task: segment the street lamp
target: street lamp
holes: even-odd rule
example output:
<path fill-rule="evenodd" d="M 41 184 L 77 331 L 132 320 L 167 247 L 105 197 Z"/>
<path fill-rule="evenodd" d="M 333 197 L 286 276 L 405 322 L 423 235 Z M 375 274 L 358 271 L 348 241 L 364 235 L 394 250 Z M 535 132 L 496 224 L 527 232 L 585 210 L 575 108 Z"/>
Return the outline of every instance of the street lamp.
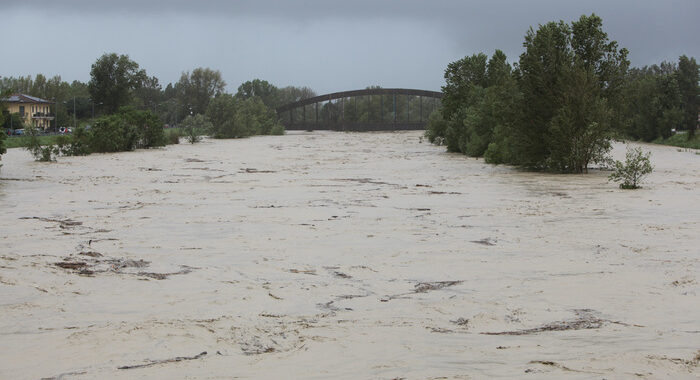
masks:
<path fill-rule="evenodd" d="M 65 101 L 62 101 L 62 102 L 64 105 L 66 109 L 66 113 L 68 114 L 68 105 L 67 103 L 69 102 Z"/>
<path fill-rule="evenodd" d="M 75 103 L 76 99 L 74 95 L 73 100 L 73 113 L 74 129 L 76 129 L 76 105 Z M 61 102 L 67 106 L 67 101 L 63 101 L 65 102 Z"/>
<path fill-rule="evenodd" d="M 95 117 L 95 103 L 93 99 L 89 98 L 87 99 L 91 102 L 92 108 L 92 119 L 96 118 Z M 102 105 L 103 103 L 104 102 L 99 102 L 98 105 Z"/>

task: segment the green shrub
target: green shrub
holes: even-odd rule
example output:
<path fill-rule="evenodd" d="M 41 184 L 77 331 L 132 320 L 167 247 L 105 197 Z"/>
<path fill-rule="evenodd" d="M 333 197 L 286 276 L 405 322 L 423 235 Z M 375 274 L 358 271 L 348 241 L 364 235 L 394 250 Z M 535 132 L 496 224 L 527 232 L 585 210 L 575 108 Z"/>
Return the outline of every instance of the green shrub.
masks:
<path fill-rule="evenodd" d="M 447 127 L 447 121 L 443 118 L 441 109 L 437 109 L 429 115 L 425 136 L 431 143 L 438 145 L 444 145 L 444 138 Z"/>
<path fill-rule="evenodd" d="M 165 136 L 163 131 L 162 124 L 157 116 L 149 111 L 140 111 L 130 108 L 121 108 L 118 113 L 101 117 L 94 122 L 89 133 L 89 150 L 93 152 L 109 152 L 130 151 L 139 148 L 147 148 L 161 146 L 165 145 Z"/>
<path fill-rule="evenodd" d="M 90 134 L 84 127 L 80 126 L 74 130 L 73 135 L 63 136 L 58 136 L 57 143 L 63 155 L 78 156 L 86 155 L 90 154 L 89 142 Z M 63 139 L 67 140 L 64 143 Z"/>
<path fill-rule="evenodd" d="M 0 156 L 5 153 L 6 153 L 6 150 L 5 141 L 7 137 L 7 133 L 4 129 L 0 129 Z"/>
<path fill-rule="evenodd" d="M 497 142 L 490 142 L 487 149 L 484 154 L 485 162 L 493 164 L 502 164 L 507 162 L 506 158 L 507 152 L 503 149 L 502 145 Z"/>
<path fill-rule="evenodd" d="M 262 134 L 266 135 L 280 132 L 279 122 L 276 112 L 272 109 L 266 106 L 260 98 L 256 96 L 241 100 L 233 97 L 227 94 L 215 97 L 211 102 L 207 110 L 207 116 L 213 125 L 212 132 L 212 137 L 217 138 L 239 138 Z"/>
<path fill-rule="evenodd" d="M 206 116 L 201 114 L 187 116 L 183 121 L 182 124 L 185 130 L 185 134 L 187 141 L 193 144 L 201 141 L 201 135 L 208 132 L 213 130 L 213 125 Z"/>
<path fill-rule="evenodd" d="M 181 134 L 179 129 L 170 129 L 165 132 L 165 141 L 167 145 L 179 144 L 179 139 Z"/>
<path fill-rule="evenodd" d="M 91 127 L 89 141 L 90 150 L 94 152 L 107 152 L 130 151 L 136 149 L 137 135 L 135 126 L 128 124 L 126 120 L 118 114 L 104 116 L 96 120 Z"/>
<path fill-rule="evenodd" d="M 285 130 L 284 126 L 280 124 L 277 124 L 273 126 L 270 131 L 270 135 L 283 135 L 285 134 Z"/>
<path fill-rule="evenodd" d="M 165 144 L 165 137 L 163 129 L 163 124 L 157 116 L 149 111 L 136 111 L 134 121 L 137 125 L 139 132 L 141 138 L 138 145 L 139 148 L 148 148 L 164 146 Z"/>
<path fill-rule="evenodd" d="M 39 131 L 35 127 L 31 126 L 25 129 L 27 136 L 27 142 L 25 148 L 27 150 L 32 154 L 36 161 L 48 162 L 56 160 L 56 156 L 60 155 L 60 150 L 55 144 L 42 145 L 39 135 Z"/>
<path fill-rule="evenodd" d="M 185 131 L 187 140 L 190 144 L 194 144 L 201 141 L 202 139 L 196 128 L 191 127 L 187 127 Z"/>
<path fill-rule="evenodd" d="M 614 166 L 613 173 L 609 175 L 609 180 L 616 182 L 621 182 L 619 186 L 622 189 L 637 189 L 642 179 L 653 171 L 653 167 L 650 162 L 651 153 L 649 152 L 644 153 L 641 148 L 628 148 L 626 154 L 626 159 L 624 163 L 620 161 L 615 161 Z"/>

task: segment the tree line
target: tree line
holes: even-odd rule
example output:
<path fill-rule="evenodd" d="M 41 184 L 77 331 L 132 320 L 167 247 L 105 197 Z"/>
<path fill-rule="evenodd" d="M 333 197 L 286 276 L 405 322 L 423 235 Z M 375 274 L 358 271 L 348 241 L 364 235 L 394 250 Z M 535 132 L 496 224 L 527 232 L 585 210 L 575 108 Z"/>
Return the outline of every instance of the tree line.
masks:
<path fill-rule="evenodd" d="M 476 157 L 484 157 L 487 162 L 511 164 L 534 169 L 573 173 L 586 172 L 590 164 L 607 162 L 612 139 L 625 137 L 647 141 L 669 137 L 676 128 L 685 130 L 692 139 L 698 119 L 700 74 L 696 60 L 682 55 L 677 63 L 666 63 L 640 68 L 630 68 L 627 49 L 621 48 L 603 32 L 601 17 L 584 15 L 570 24 L 561 21 L 548 23 L 527 31 L 523 45 L 525 50 L 515 64 L 508 63 L 506 55 L 498 49 L 490 58 L 483 53 L 472 55 L 448 64 L 444 77 L 442 107 L 430 116 L 426 135 L 431 142 L 446 145 L 448 150 Z"/>
<path fill-rule="evenodd" d="M 92 65 L 88 84 L 77 81 L 68 84 L 58 76 L 47 78 L 43 75 L 0 78 L 0 101 L 15 91 L 54 101 L 54 131 L 61 127 L 88 126 L 87 130 L 74 131 L 73 136 L 62 138 L 58 146 L 39 148 L 40 144 L 35 139 L 33 153 L 44 160 L 49 152 L 64 154 L 82 154 L 131 150 L 165 145 L 168 140 L 162 127 L 191 126 L 205 125 L 208 129 L 199 131 L 220 138 L 235 138 L 260 134 L 285 133 L 273 109 L 282 104 L 307 98 L 317 95 L 310 88 L 290 86 L 279 88 L 264 80 L 256 79 L 241 84 L 234 95 L 226 93 L 226 84 L 219 71 L 201 67 L 182 73 L 178 81 L 163 88 L 157 77 L 151 76 L 127 55 L 109 53 L 101 56 Z M 25 126 L 19 114 L 8 114 L 4 105 L 0 103 L 0 124 L 6 129 L 12 126 L 16 129 L 27 127 L 31 134 L 39 134 L 29 126 Z M 0 154 L 4 153 L 4 146 L 0 146 Z M 4 132 L 0 138 L 0 144 L 5 137 Z"/>

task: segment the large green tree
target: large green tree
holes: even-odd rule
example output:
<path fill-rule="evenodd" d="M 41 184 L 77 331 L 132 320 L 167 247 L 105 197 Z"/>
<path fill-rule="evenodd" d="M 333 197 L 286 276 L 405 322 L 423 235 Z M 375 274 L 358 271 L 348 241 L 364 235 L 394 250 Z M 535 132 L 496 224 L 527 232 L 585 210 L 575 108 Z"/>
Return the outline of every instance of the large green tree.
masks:
<path fill-rule="evenodd" d="M 667 138 L 673 134 L 673 129 L 678 127 L 682 123 L 681 97 L 677 79 L 677 68 L 673 63 L 664 62 L 660 66 L 654 65 L 650 67 L 637 68 L 630 70 L 624 92 L 626 115 L 626 119 L 623 130 L 624 134 L 634 139 L 640 139 L 646 141 L 652 141 L 659 138 Z"/>
<path fill-rule="evenodd" d="M 130 59 L 128 55 L 118 55 L 115 53 L 101 55 L 92 66 L 90 74 L 91 78 L 88 84 L 88 87 L 91 99 L 108 113 L 114 113 L 118 111 L 120 107 L 129 105 L 136 90 L 141 87 L 143 83 L 147 78 L 145 70 L 141 69 L 137 63 Z"/>
<path fill-rule="evenodd" d="M 266 106 L 273 108 L 277 107 L 280 103 L 278 95 L 279 89 L 265 80 L 255 79 L 254 80 L 245 82 L 240 85 L 235 96 L 240 99 L 246 99 L 254 97 L 259 97 Z"/>
<path fill-rule="evenodd" d="M 289 86 L 278 89 L 278 95 L 277 93 L 279 105 L 282 105 L 317 96 L 317 95 L 311 88 L 307 87 L 302 87 Z"/>
<path fill-rule="evenodd" d="M 203 114 L 206 112 L 209 102 L 215 97 L 224 93 L 226 83 L 222 78 L 221 73 L 217 70 L 212 70 L 208 68 L 197 68 L 190 72 L 182 73 L 180 80 L 176 83 L 175 88 L 177 93 L 178 101 L 184 111 L 185 115 L 190 114 Z"/>
<path fill-rule="evenodd" d="M 263 103 L 262 99 L 256 96 L 245 98 L 237 98 L 228 94 L 224 94 L 217 97 L 210 102 L 207 112 L 207 116 L 213 125 L 212 132 L 213 137 L 218 138 L 239 138 L 262 134 L 276 134 L 283 130 L 280 125 L 275 111 Z"/>
<path fill-rule="evenodd" d="M 140 108 L 151 110 L 155 112 L 158 105 L 160 104 L 163 94 L 162 88 L 157 77 L 153 76 L 151 77 L 147 77 L 139 88 L 135 90 L 135 105 Z"/>
<path fill-rule="evenodd" d="M 698 115 L 700 111 L 700 88 L 698 84 L 700 81 L 700 71 L 695 58 L 689 58 L 684 55 L 679 58 L 677 77 L 678 84 L 681 97 L 682 117 L 682 127 L 688 131 L 688 138 L 690 139 L 694 136 L 696 127 L 698 123 Z"/>
<path fill-rule="evenodd" d="M 268 135 L 272 133 L 274 128 L 279 125 L 277 117 L 276 111 L 267 106 L 259 97 L 255 96 L 255 97 L 244 99 L 239 105 L 237 114 L 237 118 L 249 135 L 257 135 L 259 134 Z"/>
<path fill-rule="evenodd" d="M 507 62 L 505 54 L 498 50 L 489 60 L 485 54 L 475 54 L 449 64 L 445 72 L 441 112 L 431 115 L 426 136 L 432 141 L 446 144 L 448 150 L 475 156 L 484 156 L 489 163 L 509 163 L 531 168 L 565 172 L 585 173 L 590 163 L 605 160 L 614 131 L 622 124 L 625 82 L 629 65 L 626 49 L 620 49 L 615 41 L 610 40 L 602 28 L 602 20 L 594 14 L 568 24 L 562 21 L 540 25 L 537 30 L 530 28 L 525 37 L 525 50 L 514 70 Z"/>
<path fill-rule="evenodd" d="M 479 53 L 448 64 L 444 76 L 446 84 L 442 88 L 444 95 L 442 102 L 443 110 L 442 112 L 445 119 L 450 120 L 464 105 L 472 103 L 472 98 L 474 87 L 487 87 L 487 81 L 486 70 L 488 57 L 484 53 Z"/>
<path fill-rule="evenodd" d="M 619 49 L 616 41 L 610 41 L 602 28 L 602 21 L 596 14 L 582 17 L 570 25 L 563 22 L 551 22 L 540 26 L 536 32 L 531 28 L 525 36 L 525 52 L 520 56 L 518 83 L 523 99 L 519 112 L 519 117 L 512 130 L 514 136 L 511 147 L 515 163 L 530 167 L 565 172 L 586 172 L 589 163 L 603 160 L 609 146 L 617 116 L 617 108 L 612 106 L 619 103 L 626 73 L 629 66 L 626 49 Z"/>
<path fill-rule="evenodd" d="M 25 119 L 18 113 L 14 113 L 4 112 L 2 120 L 3 122 L 2 127 L 5 129 L 9 129 L 14 130 L 26 128 L 24 124 Z"/>
<path fill-rule="evenodd" d="M 506 55 L 497 49 L 490 59 L 484 54 L 476 54 L 449 64 L 445 73 L 446 84 L 443 89 L 442 109 L 429 120 L 427 137 L 433 142 L 438 141 L 445 144 L 449 151 L 461 152 L 470 156 L 483 156 L 490 144 L 494 142 L 494 134 L 497 128 L 503 128 L 512 118 L 517 91 L 512 74 L 512 67 L 508 64 Z"/>
<path fill-rule="evenodd" d="M 230 138 L 244 135 L 239 129 L 236 121 L 237 101 L 231 94 L 223 94 L 211 100 L 207 110 L 206 115 L 212 124 L 212 136 L 216 138 Z"/>

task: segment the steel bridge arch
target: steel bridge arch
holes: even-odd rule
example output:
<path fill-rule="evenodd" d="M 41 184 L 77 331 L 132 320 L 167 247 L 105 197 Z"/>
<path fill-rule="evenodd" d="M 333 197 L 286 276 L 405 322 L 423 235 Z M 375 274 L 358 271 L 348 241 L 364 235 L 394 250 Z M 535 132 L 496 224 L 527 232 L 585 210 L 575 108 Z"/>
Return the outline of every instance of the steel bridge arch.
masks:
<path fill-rule="evenodd" d="M 291 130 L 304 130 L 323 129 L 357 131 L 390 130 L 423 130 L 428 119 L 423 117 L 423 98 L 438 100 L 442 99 L 444 93 L 433 91 L 416 89 L 394 88 L 372 88 L 368 89 L 337 92 L 317 96 L 282 105 L 276 109 L 277 113 L 286 129 Z M 358 97 L 370 97 L 373 96 L 381 96 L 382 108 L 382 120 L 378 122 L 349 122 L 344 119 L 345 99 L 350 98 L 355 98 L 355 105 Z M 419 97 L 420 107 L 420 118 L 414 122 L 410 122 L 410 104 L 407 110 L 409 116 L 407 121 L 398 121 L 396 112 L 397 106 L 397 98 L 400 95 Z M 343 101 L 343 116 L 340 122 L 333 123 L 323 122 L 319 123 L 318 112 L 318 103 L 329 102 L 340 99 Z M 385 121 L 383 114 L 383 99 L 388 95 L 393 97 L 393 121 Z M 315 117 L 311 120 L 306 120 L 305 112 L 308 105 L 315 105 Z M 293 115 L 294 110 L 303 107 L 304 117 L 301 122 L 295 122 Z M 289 118 L 283 117 L 288 112 Z"/>

